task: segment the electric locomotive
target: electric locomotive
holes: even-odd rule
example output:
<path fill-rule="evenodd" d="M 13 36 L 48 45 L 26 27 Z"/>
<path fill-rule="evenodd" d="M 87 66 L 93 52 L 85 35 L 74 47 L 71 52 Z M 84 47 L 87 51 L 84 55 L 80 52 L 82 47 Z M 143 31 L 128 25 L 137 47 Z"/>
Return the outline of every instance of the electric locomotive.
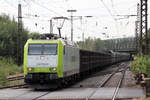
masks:
<path fill-rule="evenodd" d="M 29 84 L 34 88 L 40 87 L 40 86 L 48 88 L 50 85 L 51 87 L 49 88 L 55 88 L 60 82 L 65 77 L 66 77 L 79 73 L 79 49 L 76 44 L 70 41 L 67 41 L 63 39 L 45 40 L 33 40 L 31 39 L 26 42 L 24 49 L 24 68 L 25 82 Z"/>

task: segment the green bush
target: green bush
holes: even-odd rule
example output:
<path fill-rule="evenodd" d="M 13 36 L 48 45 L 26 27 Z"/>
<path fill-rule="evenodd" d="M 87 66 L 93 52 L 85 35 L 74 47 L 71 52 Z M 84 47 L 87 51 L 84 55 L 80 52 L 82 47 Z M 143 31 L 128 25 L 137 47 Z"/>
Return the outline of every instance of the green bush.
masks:
<path fill-rule="evenodd" d="M 8 84 L 7 80 L 7 76 L 10 75 L 16 74 L 19 73 L 23 73 L 23 67 L 22 66 L 18 66 L 15 64 L 13 59 L 12 58 L 8 58 L 0 57 L 0 86 L 6 86 Z"/>
<path fill-rule="evenodd" d="M 150 56 L 134 56 L 134 60 L 135 61 L 131 62 L 131 69 L 134 73 L 135 71 L 135 74 L 144 73 L 149 76 L 147 77 L 150 77 Z"/>
<path fill-rule="evenodd" d="M 7 77 L 5 76 L 7 76 L 5 72 L 1 71 L 0 72 L 0 86 L 6 86 L 8 84 Z"/>

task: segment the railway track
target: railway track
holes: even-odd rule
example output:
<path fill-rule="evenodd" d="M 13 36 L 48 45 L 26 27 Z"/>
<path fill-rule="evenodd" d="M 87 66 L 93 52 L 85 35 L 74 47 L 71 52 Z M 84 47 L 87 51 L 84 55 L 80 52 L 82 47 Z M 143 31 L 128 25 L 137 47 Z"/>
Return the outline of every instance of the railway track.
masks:
<path fill-rule="evenodd" d="M 109 82 L 106 82 L 110 80 L 112 76 L 114 76 L 115 73 L 121 72 L 121 70 L 123 70 L 123 66 L 127 66 L 125 65 L 124 65 L 120 63 L 121 64 L 113 65 L 111 66 L 106 69 L 105 69 L 102 71 L 98 72 L 94 74 L 89 77 L 85 78 L 87 79 L 82 80 L 71 86 L 71 88 L 95 88 L 104 87 L 105 84 Z M 118 66 L 122 66 L 122 67 L 118 67 Z"/>
<path fill-rule="evenodd" d="M 122 82 L 124 78 L 124 77 L 126 70 L 130 67 L 125 67 L 128 65 L 124 64 L 126 65 L 123 65 L 123 67 L 119 68 L 110 74 L 106 75 L 100 83 L 100 84 L 97 85 L 97 89 L 92 92 L 86 99 L 87 100 L 89 100 L 93 95 L 94 94 L 96 93 L 99 88 L 105 87 L 107 86 L 105 86 L 116 73 L 121 72 L 122 74 L 122 75 L 117 83 L 117 86 L 115 88 L 114 95 L 113 93 L 112 100 L 115 100 L 120 87 L 121 87 Z"/>
<path fill-rule="evenodd" d="M 125 73 L 127 69 L 126 67 L 122 72 L 122 76 L 119 81 L 116 88 L 112 98 L 112 100 L 115 100 L 116 97 L 120 87 L 121 87 L 123 79 L 124 79 Z"/>
<path fill-rule="evenodd" d="M 96 82 L 95 86 L 97 86 L 93 88 L 97 88 L 87 96 L 86 96 L 85 100 L 91 100 L 91 97 L 96 93 L 99 88 L 105 87 L 105 84 L 109 82 L 107 81 L 111 81 L 109 80 L 118 72 L 122 72 L 122 76 L 123 76 L 120 80 L 117 86 L 113 96 L 112 100 L 114 100 L 118 92 L 118 90 L 120 86 L 124 76 L 126 68 L 125 69 L 123 68 L 127 65 L 126 64 L 122 67 L 121 68 L 117 68 L 117 70 L 116 70 L 112 73 L 104 76 L 106 77 L 102 78 L 104 79 L 100 81 L 102 82 Z M 54 92 L 52 91 L 48 91 L 50 92 L 47 92 L 33 99 L 33 100 L 37 100 Z M 59 100 L 80 100 L 80 98 L 69 98 L 65 97 L 67 98 L 59 98 Z M 75 87 L 75 89 L 78 88 L 83 88 L 81 87 Z M 55 99 L 53 98 L 49 99 L 51 100 Z M 55 98 L 57 100 L 58 98 L 57 99 Z"/>
<path fill-rule="evenodd" d="M 109 81 L 111 81 L 111 78 L 114 76 L 116 75 L 114 74 L 121 73 L 121 76 L 119 81 L 117 82 L 121 81 L 121 83 L 123 79 L 126 71 L 129 67 L 125 67 L 130 65 L 124 65 L 120 68 L 119 68 L 108 76 L 109 77 L 104 78 L 105 81 L 102 83 L 103 84 L 99 86 L 102 87 L 108 87 L 106 86 Z"/>
<path fill-rule="evenodd" d="M 4 83 L 8 84 L 4 86 L 0 86 L 0 89 L 11 88 L 17 88 L 15 89 L 20 88 L 27 88 L 28 86 L 28 85 L 24 83 L 24 74 L 21 73 L 21 74 L 10 75 L 8 76 L 6 81 L 0 83 Z"/>
<path fill-rule="evenodd" d="M 108 98 L 112 100 L 118 99 L 119 95 L 122 93 L 118 90 L 121 90 L 122 86 L 123 86 L 122 81 L 124 82 L 124 79 L 123 81 L 127 68 L 129 67 L 126 67 L 129 63 L 125 64 L 121 64 L 123 65 L 119 68 L 115 67 L 113 71 L 112 70 L 108 70 L 105 72 L 102 73 L 105 75 L 101 75 L 100 73 L 97 73 L 90 78 L 88 82 L 91 82 L 92 80 L 91 79 L 95 80 L 95 86 L 89 86 L 88 88 L 88 84 L 85 88 L 85 86 L 81 87 L 72 87 L 66 88 L 59 90 L 53 91 L 55 90 L 41 91 L 36 91 L 30 88 L 20 89 L 3 89 L 5 90 L 8 95 L 5 95 L 4 92 L 1 92 L 2 90 L 0 92 L 1 93 L 3 93 L 4 94 L 3 95 L 0 94 L 0 99 L 6 98 L 7 97 L 7 100 L 11 99 L 17 100 L 21 99 L 30 100 L 97 100 L 108 99 L 104 97 L 108 95 L 106 94 L 108 93 L 112 95 Z M 115 77 L 118 75 L 119 72 L 120 77 L 115 81 L 117 81 L 115 86 L 109 87 L 109 85 L 114 78 Z M 21 78 L 15 78 L 9 80 L 21 79 Z M 102 77 L 101 80 L 98 79 L 100 76 Z M 86 82 L 83 83 L 85 83 L 88 81 L 82 80 Z M 12 95 L 13 94 L 14 95 L 12 99 Z M 9 96 L 8 96 L 9 94 L 10 93 L 11 95 Z M 107 93 L 105 90 L 107 89 Z M 98 78 L 94 78 L 97 77 L 99 77 Z M 119 66 L 121 65 L 116 65 Z M 110 68 L 111 69 L 114 67 Z M 114 91 L 109 91 L 112 90 Z M 104 93 L 105 95 L 102 94 Z M 102 97 L 100 96 L 103 95 Z M 8 86 L 7 88 L 9 88 Z M 107 73 L 108 72 L 110 73 Z M 16 92 L 13 92 L 14 91 Z"/>

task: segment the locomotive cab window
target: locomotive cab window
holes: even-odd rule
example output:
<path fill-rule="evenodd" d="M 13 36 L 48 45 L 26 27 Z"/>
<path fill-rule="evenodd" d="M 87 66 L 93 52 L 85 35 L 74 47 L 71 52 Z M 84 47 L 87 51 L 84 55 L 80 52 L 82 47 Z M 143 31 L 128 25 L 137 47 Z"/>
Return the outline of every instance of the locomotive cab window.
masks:
<path fill-rule="evenodd" d="M 42 45 L 40 44 L 29 44 L 28 54 L 31 55 L 35 55 L 42 54 Z"/>
<path fill-rule="evenodd" d="M 31 55 L 56 55 L 57 53 L 57 44 L 29 44 L 28 54 Z"/>
<path fill-rule="evenodd" d="M 44 44 L 43 47 L 44 47 L 43 54 L 46 55 L 56 55 L 57 53 L 57 45 L 55 44 Z"/>

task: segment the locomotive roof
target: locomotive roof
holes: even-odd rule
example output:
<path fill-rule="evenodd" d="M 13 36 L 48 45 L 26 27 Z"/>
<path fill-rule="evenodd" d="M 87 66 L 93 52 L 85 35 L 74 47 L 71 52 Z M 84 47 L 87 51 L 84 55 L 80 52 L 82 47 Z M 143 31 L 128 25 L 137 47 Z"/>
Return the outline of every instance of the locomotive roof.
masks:
<path fill-rule="evenodd" d="M 74 42 L 60 38 L 58 39 L 42 39 L 36 40 L 30 39 L 27 41 L 42 41 L 40 42 L 45 41 L 60 41 L 65 45 L 71 46 L 74 47 L 78 47 L 78 45 Z"/>

